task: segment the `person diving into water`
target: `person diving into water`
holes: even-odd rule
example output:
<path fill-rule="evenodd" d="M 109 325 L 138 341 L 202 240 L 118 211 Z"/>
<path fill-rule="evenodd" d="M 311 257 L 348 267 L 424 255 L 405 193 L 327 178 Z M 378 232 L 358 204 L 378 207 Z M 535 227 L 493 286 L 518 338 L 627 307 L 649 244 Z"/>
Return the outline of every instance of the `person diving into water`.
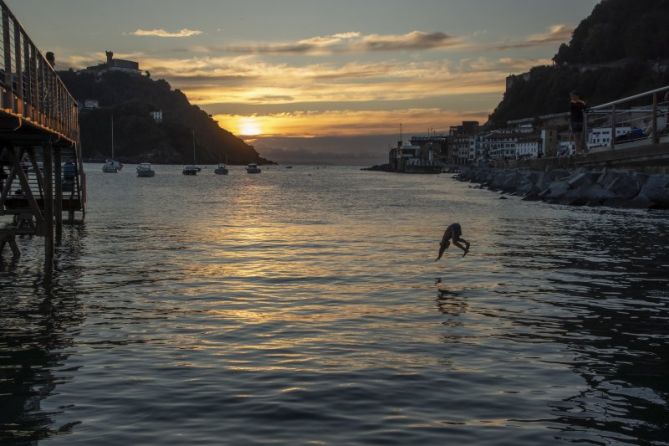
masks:
<path fill-rule="evenodd" d="M 439 251 L 438 256 L 435 262 L 441 259 L 446 249 L 449 248 L 452 239 L 453 244 L 458 247 L 464 251 L 463 257 L 466 256 L 469 251 L 470 246 L 469 242 L 462 238 L 462 229 L 460 223 L 453 223 L 446 229 L 442 238 Z"/>

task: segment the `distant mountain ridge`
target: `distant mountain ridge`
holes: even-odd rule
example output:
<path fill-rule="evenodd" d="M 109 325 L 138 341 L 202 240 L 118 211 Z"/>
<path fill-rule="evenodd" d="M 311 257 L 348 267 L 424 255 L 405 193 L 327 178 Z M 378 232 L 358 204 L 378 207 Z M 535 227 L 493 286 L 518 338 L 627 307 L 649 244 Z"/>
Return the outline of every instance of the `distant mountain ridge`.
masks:
<path fill-rule="evenodd" d="M 193 163 L 193 133 L 195 136 L 196 162 L 212 164 L 222 162 L 233 164 L 270 163 L 259 155 L 254 148 L 224 129 L 205 112 L 198 107 L 190 104 L 186 96 L 179 90 L 173 90 L 166 80 L 153 80 L 149 77 L 117 72 L 110 72 L 100 75 L 90 71 L 60 71 L 61 78 L 74 97 L 82 103 L 88 100 L 98 101 L 99 108 L 82 109 L 80 115 L 81 138 L 84 158 L 91 161 L 99 161 L 111 157 L 111 121 L 113 112 L 114 120 L 115 159 L 129 163 L 147 162 L 158 163 Z M 162 111 L 163 122 L 158 122 L 150 116 L 153 111 Z"/>
<path fill-rule="evenodd" d="M 554 58 L 555 65 L 537 67 L 522 75 L 510 77 L 504 98 L 490 117 L 489 124 L 495 127 L 503 126 L 510 120 L 568 111 L 568 92 L 576 90 L 591 104 L 599 104 L 663 86 L 669 85 L 669 0 L 604 0 L 594 8 L 590 16 L 583 20 L 575 30 L 569 43 L 562 44 Z"/>

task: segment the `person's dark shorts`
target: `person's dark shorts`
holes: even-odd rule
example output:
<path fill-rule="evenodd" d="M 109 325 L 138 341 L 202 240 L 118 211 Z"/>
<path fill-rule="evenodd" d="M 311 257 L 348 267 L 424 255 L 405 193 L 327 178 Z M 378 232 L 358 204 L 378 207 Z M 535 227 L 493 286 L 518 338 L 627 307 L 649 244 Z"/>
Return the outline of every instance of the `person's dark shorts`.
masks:
<path fill-rule="evenodd" d="M 584 125 L 583 127 L 583 122 L 571 122 L 570 125 L 571 131 L 574 133 L 582 133 L 583 131 Z"/>
<path fill-rule="evenodd" d="M 459 240 L 462 235 L 462 229 L 460 224 L 456 223 L 450 226 L 452 238 L 453 242 Z"/>

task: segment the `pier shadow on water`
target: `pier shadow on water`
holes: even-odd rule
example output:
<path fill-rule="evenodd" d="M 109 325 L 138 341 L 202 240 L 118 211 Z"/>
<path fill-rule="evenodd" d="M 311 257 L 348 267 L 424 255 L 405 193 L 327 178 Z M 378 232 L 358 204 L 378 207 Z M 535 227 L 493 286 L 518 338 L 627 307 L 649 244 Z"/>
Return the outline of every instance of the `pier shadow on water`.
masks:
<path fill-rule="evenodd" d="M 72 228 L 66 235 L 66 244 L 57 250 L 55 272 L 48 286 L 37 270 L 24 271 L 25 265 L 39 264 L 31 255 L 39 258 L 40 246 L 27 246 L 24 262 L 7 263 L 0 274 L 0 385 L 0 443 L 20 446 L 37 445 L 40 440 L 56 435 L 67 434 L 79 422 L 73 421 L 54 425 L 53 418 L 60 413 L 49 412 L 42 409 L 42 401 L 56 391 L 58 385 L 71 379 L 76 369 L 64 370 L 63 365 L 69 357 L 68 350 L 72 347 L 77 328 L 84 320 L 84 310 L 76 278 L 82 276 L 76 266 L 85 233 L 84 228 Z"/>

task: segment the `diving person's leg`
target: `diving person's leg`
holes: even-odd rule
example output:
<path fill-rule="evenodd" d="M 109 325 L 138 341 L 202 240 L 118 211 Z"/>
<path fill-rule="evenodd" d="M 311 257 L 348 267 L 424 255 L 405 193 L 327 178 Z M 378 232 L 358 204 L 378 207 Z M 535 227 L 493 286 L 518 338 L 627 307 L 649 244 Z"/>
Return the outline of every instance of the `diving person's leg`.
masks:
<path fill-rule="evenodd" d="M 450 244 L 448 240 L 446 240 L 441 242 L 439 251 L 437 259 L 434 261 L 439 261 L 442 257 L 445 251 L 449 246 Z"/>
<path fill-rule="evenodd" d="M 471 244 L 464 239 L 461 238 L 453 242 L 455 245 L 464 251 L 463 257 L 466 256 L 469 251 L 470 245 Z M 465 245 L 464 247 L 462 244 L 463 242 Z"/>

